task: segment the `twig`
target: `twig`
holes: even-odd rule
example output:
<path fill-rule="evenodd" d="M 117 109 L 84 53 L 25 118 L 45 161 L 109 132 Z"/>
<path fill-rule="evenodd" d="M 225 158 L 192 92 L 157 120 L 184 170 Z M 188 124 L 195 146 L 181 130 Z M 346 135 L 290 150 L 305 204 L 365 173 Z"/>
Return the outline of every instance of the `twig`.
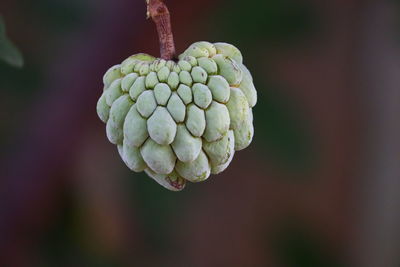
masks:
<path fill-rule="evenodd" d="M 175 46 L 172 31 L 170 19 L 170 14 L 166 5 L 160 0 L 146 0 L 147 4 L 147 13 L 148 19 L 150 16 L 156 25 L 157 30 L 159 38 L 160 48 L 160 57 L 166 60 L 170 60 L 175 58 Z"/>

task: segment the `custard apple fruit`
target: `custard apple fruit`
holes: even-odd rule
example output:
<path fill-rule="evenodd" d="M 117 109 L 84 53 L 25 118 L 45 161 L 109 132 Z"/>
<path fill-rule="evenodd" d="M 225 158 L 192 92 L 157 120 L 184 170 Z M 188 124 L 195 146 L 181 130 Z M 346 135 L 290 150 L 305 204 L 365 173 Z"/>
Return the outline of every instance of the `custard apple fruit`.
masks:
<path fill-rule="evenodd" d="M 240 51 L 232 45 L 225 43 L 195 42 L 176 61 L 160 59 L 146 54 L 134 54 L 121 63 L 110 68 L 103 77 L 104 90 L 97 104 L 98 117 L 106 124 L 106 133 L 109 141 L 117 146 L 120 156 L 130 170 L 137 172 L 145 171 L 150 177 L 169 190 L 178 191 L 185 187 L 186 181 L 195 182 L 205 181 L 211 174 L 217 174 L 225 170 L 231 162 L 235 152 L 244 149 L 251 143 L 254 133 L 252 109 L 257 101 L 257 95 L 250 72 L 243 64 L 243 59 Z"/>

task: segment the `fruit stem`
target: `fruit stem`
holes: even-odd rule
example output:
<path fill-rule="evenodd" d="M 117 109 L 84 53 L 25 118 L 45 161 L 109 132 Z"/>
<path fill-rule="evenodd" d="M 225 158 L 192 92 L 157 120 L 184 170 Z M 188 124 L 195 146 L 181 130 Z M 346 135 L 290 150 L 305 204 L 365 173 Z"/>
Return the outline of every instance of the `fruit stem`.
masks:
<path fill-rule="evenodd" d="M 166 60 L 170 60 L 175 58 L 175 46 L 173 37 L 169 11 L 165 3 L 161 0 L 146 0 L 147 4 L 147 18 L 151 17 L 156 25 L 157 30 L 159 38 L 160 48 L 160 57 Z"/>

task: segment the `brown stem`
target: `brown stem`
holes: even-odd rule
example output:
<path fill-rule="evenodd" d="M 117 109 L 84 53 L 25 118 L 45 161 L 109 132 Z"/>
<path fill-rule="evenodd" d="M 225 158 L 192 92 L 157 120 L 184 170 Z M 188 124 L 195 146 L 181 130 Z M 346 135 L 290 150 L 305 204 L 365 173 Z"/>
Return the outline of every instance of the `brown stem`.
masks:
<path fill-rule="evenodd" d="M 160 46 L 160 50 L 161 58 L 168 60 L 174 59 L 175 55 L 175 46 L 172 31 L 170 19 L 170 14 L 167 7 L 162 0 L 146 0 L 147 4 L 147 15 L 152 18 L 152 19 L 156 25 L 157 30 L 159 38 Z"/>

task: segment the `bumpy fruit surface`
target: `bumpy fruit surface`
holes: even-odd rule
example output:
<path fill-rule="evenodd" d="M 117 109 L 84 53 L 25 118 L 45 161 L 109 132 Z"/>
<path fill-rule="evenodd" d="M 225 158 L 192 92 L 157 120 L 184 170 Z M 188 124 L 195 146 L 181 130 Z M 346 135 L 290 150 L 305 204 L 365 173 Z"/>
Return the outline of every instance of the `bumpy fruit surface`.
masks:
<path fill-rule="evenodd" d="M 241 52 L 235 46 L 225 43 L 198 42 L 193 44 L 180 56 L 178 62 L 159 59 L 146 54 L 137 54 L 110 68 L 103 77 L 104 90 L 97 104 L 98 117 L 106 124 L 106 133 L 110 142 L 117 145 L 120 156 L 128 167 L 135 172 L 145 171 L 149 176 L 166 188 L 175 191 L 183 189 L 187 181 L 194 182 L 205 181 L 211 174 L 217 174 L 225 170 L 231 162 L 235 152 L 245 148 L 251 143 L 254 134 L 252 110 L 257 100 L 257 95 L 250 72 L 243 64 Z"/>

